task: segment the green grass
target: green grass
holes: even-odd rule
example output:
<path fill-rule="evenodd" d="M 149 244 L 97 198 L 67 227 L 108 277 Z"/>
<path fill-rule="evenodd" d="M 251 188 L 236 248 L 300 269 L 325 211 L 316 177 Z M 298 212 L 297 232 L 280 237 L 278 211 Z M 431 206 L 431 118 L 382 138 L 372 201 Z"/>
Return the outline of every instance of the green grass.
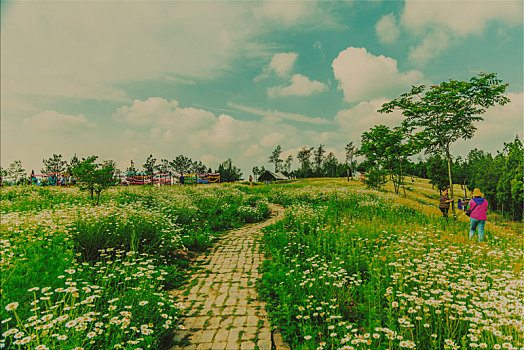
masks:
<path fill-rule="evenodd" d="M 51 349 L 81 347 L 85 349 L 122 348 L 143 348 L 162 349 L 170 347 L 174 327 L 178 324 L 182 311 L 180 306 L 167 292 L 174 288 L 180 288 L 192 270 L 190 259 L 200 252 L 206 251 L 221 232 L 247 223 L 261 220 L 270 214 L 262 197 L 248 194 L 231 185 L 190 187 L 181 186 L 160 188 L 152 187 L 114 188 L 105 193 L 100 206 L 94 207 L 90 205 L 86 194 L 72 188 L 12 187 L 2 191 L 1 290 L 2 296 L 0 314 L 3 335 L 0 342 L 6 348 L 35 348 L 41 345 Z"/>
<path fill-rule="evenodd" d="M 273 322 L 279 326 L 293 349 L 341 348 L 376 349 L 409 348 L 430 349 L 522 346 L 522 302 L 524 294 L 520 270 L 522 265 L 522 236 L 501 230 L 498 225 L 487 224 L 486 241 L 481 244 L 467 241 L 468 223 L 464 218 L 446 221 L 438 215 L 438 210 L 416 200 L 400 198 L 385 192 L 368 191 L 359 185 L 329 180 L 275 187 L 270 198 L 287 205 L 285 219 L 266 229 L 264 240 L 266 253 L 272 258 L 265 261 L 260 289 Z M 500 323 L 504 319 L 512 323 Z"/>

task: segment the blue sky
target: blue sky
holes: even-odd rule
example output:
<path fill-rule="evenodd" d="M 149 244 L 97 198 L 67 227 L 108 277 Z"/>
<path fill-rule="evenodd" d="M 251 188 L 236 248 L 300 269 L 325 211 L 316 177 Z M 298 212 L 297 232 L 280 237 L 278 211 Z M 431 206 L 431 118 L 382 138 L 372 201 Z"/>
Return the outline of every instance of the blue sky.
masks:
<path fill-rule="evenodd" d="M 454 155 L 465 155 L 472 147 L 494 152 L 502 148 L 503 143 L 523 134 L 523 40 L 522 1 L 364 1 L 342 2 L 321 1 L 211 2 L 3 2 L 1 32 L 1 162 L 3 167 L 19 158 L 26 169 L 39 171 L 43 159 L 60 152 L 67 160 L 75 153 L 81 156 L 96 154 L 102 159 L 114 159 L 122 170 L 133 160 L 140 166 L 149 154 L 169 160 L 182 153 L 214 167 L 229 156 L 248 175 L 254 165 L 267 165 L 267 157 L 278 144 L 282 145 L 284 157 L 303 147 L 323 144 L 342 161 L 345 144 L 352 140 L 359 145 L 361 133 L 378 124 L 397 125 L 402 117 L 398 114 L 384 116 L 375 112 L 380 105 L 417 84 L 434 84 L 450 79 L 468 80 L 480 72 L 496 72 L 502 80 L 509 83 L 508 95 L 513 103 L 489 110 L 472 140 L 457 142 L 452 149 Z"/>

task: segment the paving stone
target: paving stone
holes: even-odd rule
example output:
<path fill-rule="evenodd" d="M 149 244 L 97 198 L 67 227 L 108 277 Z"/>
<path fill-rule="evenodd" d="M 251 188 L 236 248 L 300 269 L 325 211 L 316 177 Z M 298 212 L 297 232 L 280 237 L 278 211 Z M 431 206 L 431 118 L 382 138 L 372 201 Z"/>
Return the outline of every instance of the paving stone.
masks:
<path fill-rule="evenodd" d="M 238 340 L 240 332 L 242 329 L 239 327 L 235 328 L 229 329 L 228 342 L 235 342 Z"/>
<path fill-rule="evenodd" d="M 233 326 L 237 326 L 238 327 L 242 326 L 246 323 L 247 319 L 247 316 L 238 316 L 237 318 L 236 316 L 233 322 Z"/>
<path fill-rule="evenodd" d="M 199 340 L 199 342 L 204 343 L 211 343 L 216 332 L 216 329 L 213 329 L 209 330 L 204 330 Z"/>
<path fill-rule="evenodd" d="M 271 350 L 272 346 L 270 338 L 269 340 L 261 340 L 259 339 L 257 343 L 259 350 Z"/>
<path fill-rule="evenodd" d="M 253 342 L 242 342 L 240 348 L 242 350 L 254 350 L 255 348 L 255 343 Z"/>
<path fill-rule="evenodd" d="M 271 350 L 271 333 L 266 313 L 264 309 L 265 304 L 257 301 L 258 296 L 255 287 L 260 275 L 258 269 L 265 256 L 260 251 L 260 229 L 276 221 L 278 218 L 272 218 L 264 222 L 250 225 L 226 233 L 208 255 L 202 255 L 197 258 L 202 268 L 192 277 L 184 296 L 184 291 L 175 291 L 169 292 L 187 307 L 183 314 L 185 318 L 181 321 L 187 330 L 177 330 L 174 334 L 174 339 L 179 341 L 186 337 L 191 344 L 185 347 L 178 346 L 171 349 L 208 349 L 212 350 L 233 349 L 248 349 Z M 261 320 L 263 328 L 259 329 Z M 257 345 L 253 342 L 257 338 Z"/>
<path fill-rule="evenodd" d="M 229 331 L 225 329 L 220 329 L 216 334 L 214 340 L 214 342 L 226 342 L 228 338 L 229 334 Z"/>

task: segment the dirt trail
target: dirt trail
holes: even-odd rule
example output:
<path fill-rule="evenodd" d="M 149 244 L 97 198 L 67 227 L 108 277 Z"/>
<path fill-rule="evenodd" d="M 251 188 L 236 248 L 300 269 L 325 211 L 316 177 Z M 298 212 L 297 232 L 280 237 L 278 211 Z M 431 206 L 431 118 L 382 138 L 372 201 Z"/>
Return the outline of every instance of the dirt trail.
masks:
<path fill-rule="evenodd" d="M 184 323 L 185 330 L 180 330 L 174 335 L 177 342 L 186 339 L 180 344 L 171 349 L 253 349 L 268 350 L 272 349 L 272 335 L 264 303 L 257 300 L 258 296 L 255 287 L 256 282 L 259 277 L 258 269 L 264 258 L 260 251 L 260 230 L 265 227 L 274 223 L 283 216 L 283 208 L 279 206 L 270 204 L 273 216 L 264 222 L 249 225 L 231 231 L 223 236 L 208 255 L 199 257 L 203 269 L 190 278 L 188 289 L 174 292 L 180 299 L 186 308 Z"/>

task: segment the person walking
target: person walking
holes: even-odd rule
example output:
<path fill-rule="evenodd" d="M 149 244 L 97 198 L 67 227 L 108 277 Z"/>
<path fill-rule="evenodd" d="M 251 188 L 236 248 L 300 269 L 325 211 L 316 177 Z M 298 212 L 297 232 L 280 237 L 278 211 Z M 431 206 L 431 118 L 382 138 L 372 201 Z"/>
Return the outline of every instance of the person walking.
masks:
<path fill-rule="evenodd" d="M 484 197 L 479 188 L 475 188 L 472 195 L 472 198 L 469 203 L 469 209 L 471 212 L 470 218 L 470 222 L 469 239 L 471 239 L 475 236 L 477 227 L 478 227 L 478 241 L 482 242 L 484 238 L 484 230 L 487 217 L 488 201 Z"/>
<path fill-rule="evenodd" d="M 450 199 L 448 195 L 448 189 L 445 189 L 442 193 L 440 197 L 439 209 L 440 209 L 442 213 L 444 218 L 447 220 L 448 212 L 450 205 L 451 202 L 455 200 L 454 199 Z"/>

